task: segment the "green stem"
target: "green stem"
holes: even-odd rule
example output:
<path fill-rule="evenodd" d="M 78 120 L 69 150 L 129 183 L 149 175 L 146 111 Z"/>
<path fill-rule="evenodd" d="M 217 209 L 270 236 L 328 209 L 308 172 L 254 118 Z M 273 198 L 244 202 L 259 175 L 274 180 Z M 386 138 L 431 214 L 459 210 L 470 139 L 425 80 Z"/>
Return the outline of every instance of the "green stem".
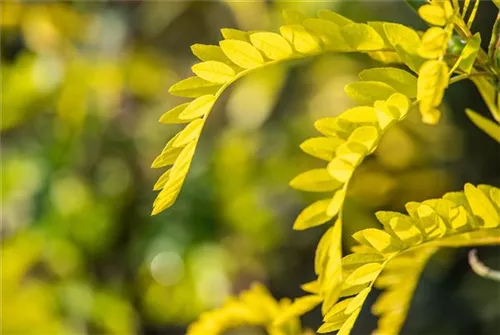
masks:
<path fill-rule="evenodd" d="M 494 75 L 488 72 L 474 72 L 472 73 L 463 73 L 454 77 L 450 78 L 449 84 L 453 84 L 460 81 L 474 77 L 492 76 Z"/>
<path fill-rule="evenodd" d="M 500 38 L 500 10 L 496 18 L 492 31 L 488 49 L 488 57 L 489 61 L 494 68 L 496 68 L 500 65 L 496 63 L 495 56 L 497 48 L 500 48 L 499 42 Z"/>

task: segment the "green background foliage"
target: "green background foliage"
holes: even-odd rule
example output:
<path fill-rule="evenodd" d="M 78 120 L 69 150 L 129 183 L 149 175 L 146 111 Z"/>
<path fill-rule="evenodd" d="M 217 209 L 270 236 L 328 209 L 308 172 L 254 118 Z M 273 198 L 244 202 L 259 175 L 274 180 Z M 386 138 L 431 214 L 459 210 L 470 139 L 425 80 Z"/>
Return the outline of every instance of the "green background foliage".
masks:
<path fill-rule="evenodd" d="M 219 29 L 229 27 L 245 30 L 276 30 L 283 22 L 281 10 L 292 7 L 312 16 L 318 9 L 331 8 L 357 21 L 376 20 L 396 21 L 424 30 L 427 25 L 401 2 L 159 2 L 137 1 L 100 3 L 1 3 L 2 219 L 2 333 L 7 334 L 49 333 L 116 334 L 184 334 L 186 325 L 203 311 L 220 305 L 228 295 L 244 290 L 254 281 L 263 282 L 276 298 L 300 296 L 299 285 L 313 279 L 314 249 L 325 228 L 294 232 L 291 228 L 298 211 L 318 198 L 291 190 L 287 183 L 300 172 L 320 166 L 300 151 L 299 144 L 316 134 L 312 125 L 318 118 L 336 115 L 354 105 L 344 92 L 344 86 L 356 80 L 359 72 L 376 64 L 366 56 L 328 55 L 269 68 L 241 79 L 218 101 L 203 132 L 191 169 L 175 206 L 151 218 L 152 188 L 160 173 L 149 168 L 155 156 L 180 127 L 162 125 L 156 122 L 163 113 L 185 100 L 168 95 L 170 85 L 191 75 L 190 68 L 196 61 L 189 48 L 194 43 L 215 44 L 221 39 Z M 466 182 L 500 185 L 498 145 L 472 125 L 463 111 L 466 106 L 486 116 L 486 108 L 472 84 L 463 82 L 448 89 L 441 122 L 436 126 L 423 125 L 417 112 L 385 134 L 375 154 L 356 170 L 345 202 L 344 249 L 349 249 L 355 242 L 349 236 L 361 228 L 379 227 L 373 213 L 377 210 L 402 210 L 407 201 L 423 201 L 460 188 Z M 499 284 L 478 277 L 469 270 L 465 250 L 445 250 L 434 256 L 424 272 L 416 292 L 403 334 L 490 334 L 499 332 Z M 473 28 L 481 32 L 485 44 L 494 18 L 492 3 L 483 4 Z M 365 334 L 374 329 L 375 320 L 365 308 L 352 334 Z M 499 264 L 498 248 L 481 248 L 478 255 L 493 268 Z M 318 310 L 305 317 L 304 324 L 313 328 L 321 322 Z M 243 329 L 240 334 L 254 334 L 256 329 Z"/>

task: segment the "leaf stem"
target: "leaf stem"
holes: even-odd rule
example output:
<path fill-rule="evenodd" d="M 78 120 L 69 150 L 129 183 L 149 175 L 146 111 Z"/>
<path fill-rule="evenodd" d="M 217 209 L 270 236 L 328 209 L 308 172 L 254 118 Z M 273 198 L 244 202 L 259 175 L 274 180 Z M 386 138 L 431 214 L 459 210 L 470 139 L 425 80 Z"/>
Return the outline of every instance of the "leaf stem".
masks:
<path fill-rule="evenodd" d="M 469 73 L 463 73 L 454 77 L 450 78 L 449 84 L 453 84 L 460 81 L 467 79 L 468 79 L 471 77 L 478 77 L 489 76 L 493 76 L 491 73 L 487 72 L 474 72 L 474 73 L 467 74 Z"/>
<path fill-rule="evenodd" d="M 477 249 L 472 249 L 469 253 L 469 263 L 473 271 L 480 276 L 484 278 L 489 279 L 500 282 L 500 271 L 496 270 L 493 270 L 480 261 L 477 256 Z"/>

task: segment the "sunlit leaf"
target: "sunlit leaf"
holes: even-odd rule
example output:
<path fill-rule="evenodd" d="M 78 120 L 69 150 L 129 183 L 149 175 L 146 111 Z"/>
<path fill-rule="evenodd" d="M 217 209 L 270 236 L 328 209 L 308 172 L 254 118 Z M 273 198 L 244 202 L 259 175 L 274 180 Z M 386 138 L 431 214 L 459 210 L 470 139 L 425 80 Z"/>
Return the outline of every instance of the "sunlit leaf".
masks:
<path fill-rule="evenodd" d="M 223 52 L 224 52 L 229 59 L 237 65 L 243 68 L 254 68 L 260 66 L 265 62 L 260 52 L 253 46 L 249 43 L 240 40 L 228 39 L 219 42 Z"/>
<path fill-rule="evenodd" d="M 330 21 L 334 23 L 340 27 L 350 24 L 354 23 L 355 22 L 339 14 L 329 10 L 326 9 L 322 9 L 318 11 L 318 14 L 319 18 L 324 19 Z"/>
<path fill-rule="evenodd" d="M 258 33 L 254 33 L 250 35 L 250 40 L 253 45 L 258 49 L 262 51 L 269 59 L 276 60 L 283 59 L 287 58 L 292 55 L 293 51 L 289 43 L 281 36 L 279 34 L 266 32 L 260 32 Z"/>
<path fill-rule="evenodd" d="M 376 68 L 368 69 L 363 71 L 359 74 L 360 78 L 364 81 L 378 81 L 387 84 L 393 88 L 398 92 L 410 98 L 416 97 L 417 91 L 417 78 L 413 75 L 406 71 L 401 69 L 386 67 L 382 68 Z"/>
<path fill-rule="evenodd" d="M 475 125 L 492 138 L 496 141 L 500 143 L 500 126 L 492 121 L 484 117 L 470 109 L 466 109 L 466 113 L 469 118 Z"/>
<path fill-rule="evenodd" d="M 202 128 L 203 128 L 204 122 L 202 119 L 196 119 L 190 123 L 181 131 L 173 144 L 174 147 L 180 147 L 184 146 L 190 142 L 192 142 L 196 140 L 201 132 Z"/>
<path fill-rule="evenodd" d="M 396 93 L 396 90 L 387 84 L 382 82 L 376 81 L 362 81 L 358 82 L 351 83 L 345 86 L 345 92 L 353 99 L 362 104 L 367 105 L 372 105 L 375 101 L 380 100 L 385 100 L 389 98 L 392 94 Z"/>
<path fill-rule="evenodd" d="M 190 103 L 188 102 L 177 106 L 173 108 L 164 114 L 163 114 L 159 120 L 159 122 L 166 124 L 170 124 L 187 123 L 191 120 L 187 119 L 183 119 L 179 118 L 180 115 L 186 108 Z"/>
<path fill-rule="evenodd" d="M 296 189 L 313 192 L 326 192 L 335 190 L 339 188 L 342 184 L 341 182 L 331 177 L 331 176 L 326 169 L 313 169 L 300 174 L 291 181 L 290 182 L 290 186 Z"/>
<path fill-rule="evenodd" d="M 213 45 L 195 44 L 191 46 L 192 53 L 203 62 L 210 61 L 215 61 L 224 63 L 228 64 L 232 64 L 219 46 Z"/>
<path fill-rule="evenodd" d="M 206 62 L 199 63 L 192 66 L 192 70 L 195 74 L 201 78 L 211 82 L 219 84 L 223 84 L 233 79 L 235 75 L 234 69 L 224 63 L 216 61 L 204 61 Z"/>
<path fill-rule="evenodd" d="M 280 27 L 280 32 L 283 36 L 294 48 L 297 51 L 304 54 L 310 54 L 319 52 L 321 49 L 319 39 L 308 31 L 301 25 L 289 25 Z"/>
<path fill-rule="evenodd" d="M 495 208 L 486 195 L 480 191 L 475 187 L 471 184 L 467 183 L 464 188 L 464 192 L 468 202 L 474 214 L 481 218 L 484 222 L 484 228 L 491 228 L 496 227 L 500 225 L 500 217 L 498 213 Z"/>
<path fill-rule="evenodd" d="M 301 230 L 313 227 L 324 223 L 330 220 L 332 216 L 327 215 L 326 211 L 329 203 L 330 203 L 330 199 L 325 199 L 323 200 L 317 201 L 305 208 L 298 216 L 294 224 L 293 228 L 296 230 Z"/>
<path fill-rule="evenodd" d="M 225 28 L 221 29 L 221 31 L 222 36 L 227 40 L 238 40 L 242 41 L 249 42 L 248 32 L 243 31 L 241 30 L 229 28 Z"/>
<path fill-rule="evenodd" d="M 382 49 L 384 48 L 384 41 L 381 36 L 377 33 L 375 29 L 366 24 L 349 24 L 341 27 L 341 33 L 344 39 L 353 50 L 362 51 L 372 51 Z"/>
<path fill-rule="evenodd" d="M 425 5 L 421 6 L 418 10 L 420 17 L 430 24 L 438 26 L 443 26 L 446 24 L 447 18 L 445 14 L 445 12 L 443 8 L 437 5 L 432 5 L 428 4 L 430 5 Z"/>
<path fill-rule="evenodd" d="M 317 137 L 308 139 L 301 144 L 300 147 L 304 152 L 310 155 L 324 160 L 329 161 L 333 158 L 335 151 L 344 141 L 340 139 L 335 137 L 331 138 L 323 137 Z"/>
<path fill-rule="evenodd" d="M 371 290 L 371 287 L 368 287 L 363 290 L 357 295 L 355 296 L 347 307 L 344 313 L 346 314 L 350 314 L 359 308 L 361 308 L 363 304 Z"/>
<path fill-rule="evenodd" d="M 320 296 L 314 295 L 308 295 L 310 296 L 305 296 L 295 299 L 291 305 L 287 308 L 274 320 L 273 325 L 280 325 L 289 320 L 297 316 L 300 316 L 316 307 L 322 300 Z"/>
<path fill-rule="evenodd" d="M 461 59 L 458 67 L 465 72 L 470 74 L 473 68 L 475 62 L 478 55 L 479 50 L 481 46 L 481 37 L 479 33 L 476 33 L 469 39 L 460 56 Z"/>
<path fill-rule="evenodd" d="M 361 266 L 354 271 L 346 278 L 345 283 L 350 286 L 358 285 L 367 283 L 373 281 L 379 274 L 383 266 L 379 263 L 369 263 Z"/>
<path fill-rule="evenodd" d="M 436 60 L 429 60 L 421 67 L 418 79 L 417 98 L 420 102 L 419 107 L 422 117 L 423 122 L 431 124 L 434 124 L 438 122 L 440 115 L 436 109 L 440 104 L 443 98 L 445 89 L 448 85 L 448 66 L 444 61 Z"/>
<path fill-rule="evenodd" d="M 200 97 L 199 97 L 194 100 L 180 113 L 179 118 L 186 120 L 191 120 L 195 118 L 202 117 L 210 111 L 216 100 L 215 96 L 211 95 L 205 95 Z"/>
<path fill-rule="evenodd" d="M 439 58 L 446 52 L 448 41 L 450 37 L 450 33 L 446 30 L 442 28 L 436 27 L 431 27 L 426 31 L 422 37 L 421 43 L 418 52 L 421 57 L 431 59 Z"/>
<path fill-rule="evenodd" d="M 201 78 L 197 76 L 193 76 L 183 80 L 175 84 L 169 89 L 169 93 L 176 96 L 196 98 L 197 97 L 208 94 L 215 94 L 219 89 L 222 85 L 212 83 Z"/>

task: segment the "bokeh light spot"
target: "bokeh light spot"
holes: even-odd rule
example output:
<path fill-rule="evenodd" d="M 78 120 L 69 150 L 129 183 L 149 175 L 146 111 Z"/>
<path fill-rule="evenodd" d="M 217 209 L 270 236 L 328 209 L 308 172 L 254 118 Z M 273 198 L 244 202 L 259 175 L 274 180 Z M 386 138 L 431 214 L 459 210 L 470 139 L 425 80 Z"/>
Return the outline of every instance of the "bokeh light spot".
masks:
<path fill-rule="evenodd" d="M 159 253 L 155 256 L 151 262 L 150 267 L 151 274 L 154 279 L 160 284 L 166 286 L 174 285 L 180 281 L 184 275 L 184 263 L 181 257 L 175 252 L 169 251 Z"/>

